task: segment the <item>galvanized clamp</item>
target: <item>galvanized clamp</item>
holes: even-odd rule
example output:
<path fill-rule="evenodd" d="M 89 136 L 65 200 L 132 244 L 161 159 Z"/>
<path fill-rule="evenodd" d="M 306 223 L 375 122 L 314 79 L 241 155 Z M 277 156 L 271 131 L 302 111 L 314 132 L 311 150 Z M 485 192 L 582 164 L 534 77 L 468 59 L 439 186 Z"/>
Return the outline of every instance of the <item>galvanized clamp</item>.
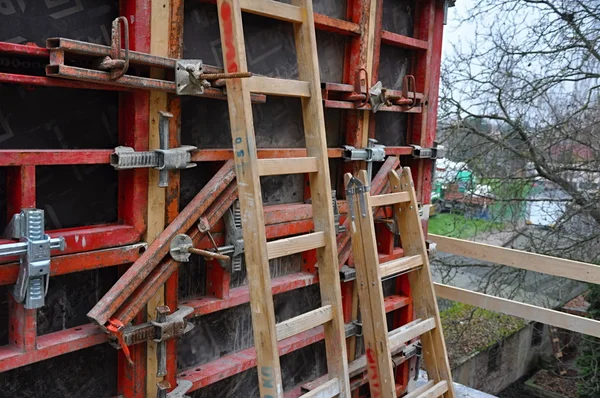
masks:
<path fill-rule="evenodd" d="M 110 157 L 110 164 L 117 170 L 122 170 L 140 168 L 154 168 L 160 170 L 158 187 L 168 187 L 169 177 L 168 171 L 175 169 L 186 169 L 196 167 L 196 163 L 191 163 L 191 152 L 195 151 L 198 147 L 185 145 L 175 148 L 169 148 L 169 119 L 173 117 L 171 113 L 160 111 L 159 130 L 160 148 L 153 151 L 136 152 L 133 148 L 121 146 L 116 148 L 114 152 Z"/>
<path fill-rule="evenodd" d="M 356 279 L 356 269 L 348 266 L 349 265 L 344 264 L 340 269 L 339 274 L 340 272 L 340 281 L 343 282 L 348 282 Z"/>
<path fill-rule="evenodd" d="M 221 87 L 225 85 L 224 80 L 236 78 L 247 78 L 252 76 L 252 72 L 218 73 L 203 73 L 203 60 L 178 60 L 176 64 L 175 74 L 176 86 L 176 93 L 179 95 L 200 95 L 204 94 L 204 89 L 212 87 Z"/>
<path fill-rule="evenodd" d="M 355 220 L 354 207 L 353 208 L 354 200 L 354 195 L 358 195 L 359 199 L 361 214 L 363 218 L 367 216 L 367 211 L 365 198 L 363 194 L 364 194 L 370 191 L 370 187 L 368 185 L 364 185 L 358 178 L 352 177 L 349 182 L 346 189 L 346 193 L 349 209 L 350 214 L 353 221 Z"/>
<path fill-rule="evenodd" d="M 383 162 L 385 159 L 385 146 L 377 144 L 378 141 L 374 139 L 369 139 L 368 142 L 367 147 L 362 149 L 358 149 L 352 146 L 344 145 L 344 150 L 342 153 L 342 158 L 346 161 L 363 161 L 367 162 L 367 170 L 369 181 L 371 180 L 372 172 L 372 162 Z"/>
<path fill-rule="evenodd" d="M 418 159 L 441 159 L 445 157 L 446 151 L 445 147 L 434 142 L 434 147 L 428 148 L 424 148 L 418 145 L 410 145 L 413 149 L 413 155 L 412 153 L 413 158 Z"/>
<path fill-rule="evenodd" d="M 157 316 L 156 320 L 133 326 L 125 326 L 117 320 L 111 319 L 107 328 L 110 333 L 113 337 L 109 342 L 116 348 L 121 348 L 130 364 L 133 365 L 130 355 L 129 346 L 152 340 L 158 344 L 157 350 L 158 366 L 157 376 L 164 376 L 166 373 L 166 345 L 163 343 L 172 338 L 181 336 L 193 329 L 194 325 L 186 320 L 185 318 L 193 312 L 193 308 L 181 305 L 176 312 L 169 314 L 170 310 L 169 306 L 161 306 L 157 307 Z"/>
<path fill-rule="evenodd" d="M 402 91 L 402 95 L 392 95 L 388 93 L 388 89 L 383 86 L 382 82 L 380 81 L 373 85 L 369 91 L 369 100 L 371 104 L 372 113 L 376 113 L 381 107 L 386 106 L 398 105 L 403 106 L 406 112 L 415 106 L 417 102 L 416 93 L 416 81 L 414 75 L 405 75 L 403 79 Z M 412 98 L 409 97 L 412 92 Z"/>
<path fill-rule="evenodd" d="M 10 239 L 19 239 L 20 242 L 0 245 L 0 256 L 20 255 L 20 267 L 18 277 L 13 292 L 16 301 L 24 304 L 25 309 L 36 309 L 45 305 L 45 296 L 48 290 L 49 282 L 51 249 L 64 251 L 66 245 L 63 237 L 51 238 L 44 231 L 44 211 L 40 209 L 22 209 L 20 213 L 14 215 L 5 232 L 6 237 Z"/>
<path fill-rule="evenodd" d="M 170 383 L 168 381 L 164 380 L 158 383 L 157 384 L 157 398 L 190 398 L 185 394 L 192 388 L 193 384 L 191 381 L 183 379 L 177 379 L 177 386 L 169 394 L 168 391 L 171 387 Z"/>
<path fill-rule="evenodd" d="M 342 224 L 340 222 L 341 216 L 336 195 L 336 190 L 332 190 L 332 205 L 333 209 L 334 221 L 335 231 L 336 235 L 346 231 L 346 227 Z"/>

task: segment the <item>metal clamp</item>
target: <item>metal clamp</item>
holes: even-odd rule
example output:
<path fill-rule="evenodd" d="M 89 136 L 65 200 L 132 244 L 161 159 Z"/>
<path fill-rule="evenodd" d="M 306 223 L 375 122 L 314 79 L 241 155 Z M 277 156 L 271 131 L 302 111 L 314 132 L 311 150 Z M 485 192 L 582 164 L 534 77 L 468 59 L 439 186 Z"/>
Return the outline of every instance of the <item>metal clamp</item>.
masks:
<path fill-rule="evenodd" d="M 247 78 L 252 76 L 252 72 L 218 73 L 203 73 L 203 60 L 195 60 L 188 59 L 184 60 L 178 60 L 176 64 L 175 74 L 176 86 L 176 93 L 179 95 L 200 95 L 204 94 L 204 88 L 219 87 L 225 86 L 224 79 L 243 78 Z"/>
<path fill-rule="evenodd" d="M 334 221 L 335 231 L 336 235 L 346 231 L 346 227 L 342 224 L 340 224 L 341 215 L 340 214 L 338 203 L 336 195 L 336 190 L 332 190 L 332 205 L 333 209 Z"/>
<path fill-rule="evenodd" d="M 169 148 L 169 119 L 173 117 L 171 113 L 160 111 L 159 130 L 160 148 L 153 151 L 144 151 L 137 152 L 133 148 L 121 146 L 116 148 L 110 158 L 110 164 L 117 170 L 122 170 L 140 168 L 154 168 L 160 170 L 158 187 L 168 187 L 169 177 L 168 171 L 175 169 L 187 169 L 196 167 L 196 163 L 191 163 L 191 152 L 195 151 L 198 147 L 186 145 L 175 148 Z"/>
<path fill-rule="evenodd" d="M 171 387 L 170 383 L 168 381 L 164 380 L 158 383 L 157 384 L 157 398 L 190 398 L 185 394 L 192 388 L 193 384 L 191 381 L 183 379 L 177 379 L 177 386 L 169 394 L 168 391 Z"/>
<path fill-rule="evenodd" d="M 66 247 L 64 237 L 50 238 L 44 231 L 44 211 L 40 209 L 22 209 L 20 213 L 14 215 L 5 232 L 6 237 L 10 239 L 19 239 L 20 242 L 0 245 L 0 256 L 20 255 L 20 267 L 18 277 L 13 292 L 16 301 L 24 304 L 25 309 L 36 309 L 45 305 L 45 297 L 48 290 L 49 282 L 51 250 L 57 249 L 63 251 Z"/>
<path fill-rule="evenodd" d="M 340 272 L 340 278 L 341 282 L 348 282 L 356 279 L 356 269 L 348 266 L 349 265 L 344 264 L 341 268 L 339 272 Z"/>
<path fill-rule="evenodd" d="M 403 111 L 407 111 L 414 107 L 417 103 L 416 92 L 416 81 L 414 75 L 405 75 L 403 79 L 402 91 L 402 95 L 392 95 L 388 93 L 388 89 L 384 87 L 380 80 L 369 89 L 369 99 L 373 113 L 376 113 L 381 108 L 385 106 L 388 107 L 394 105 L 400 105 L 405 107 Z M 412 93 L 412 98 L 410 97 L 410 93 Z"/>
<path fill-rule="evenodd" d="M 116 348 L 121 348 L 129 363 L 133 365 L 130 355 L 129 346 L 153 340 L 158 344 L 157 354 L 158 362 L 158 373 L 162 375 L 166 374 L 166 356 L 165 347 L 163 343 L 172 338 L 181 336 L 193 329 L 194 325 L 184 319 L 194 311 L 192 307 L 182 305 L 173 313 L 169 315 L 170 309 L 168 306 L 161 306 L 157 307 L 157 319 L 152 321 L 133 326 L 126 326 L 116 319 L 111 319 L 107 328 L 113 338 L 110 342 Z"/>
<path fill-rule="evenodd" d="M 418 145 L 410 145 L 413 149 L 413 155 L 412 153 L 413 158 L 418 159 L 441 159 L 445 157 L 446 151 L 445 147 L 434 142 L 434 147 L 428 148 L 424 148 Z"/>
<path fill-rule="evenodd" d="M 367 211 L 365 198 L 363 194 L 369 192 L 370 188 L 368 185 L 363 185 L 361 181 L 357 178 L 353 176 L 350 180 L 347 186 L 346 191 L 347 200 L 352 221 L 355 220 L 354 207 L 353 208 L 354 199 L 354 195 L 358 195 L 359 199 L 361 214 L 363 218 L 367 216 Z"/>
<path fill-rule="evenodd" d="M 358 149 L 352 146 L 344 145 L 344 150 L 342 153 L 342 158 L 347 161 L 363 161 L 367 162 L 367 170 L 369 181 L 371 180 L 372 172 L 372 162 L 383 162 L 385 159 L 385 146 L 377 144 L 378 141 L 374 139 L 369 139 L 368 142 L 367 147 L 362 149 Z"/>
<path fill-rule="evenodd" d="M 216 249 L 221 253 L 225 252 L 230 253 L 230 261 L 226 262 L 219 260 L 220 265 L 231 272 L 237 272 L 242 270 L 242 265 L 244 250 L 244 243 L 242 229 L 242 223 L 241 210 L 239 200 L 236 200 L 231 208 L 225 213 L 224 218 L 225 226 L 226 230 L 225 243 L 226 246 Z"/>
<path fill-rule="evenodd" d="M 112 23 L 111 36 L 111 48 L 110 55 L 103 58 L 98 65 L 98 69 L 106 71 L 110 71 L 110 80 L 116 80 L 125 75 L 129 67 L 129 38 L 128 21 L 125 17 L 121 16 L 114 19 Z M 124 57 L 121 57 L 121 42 L 124 42 L 125 46 L 125 53 Z M 121 23 L 123 27 L 124 37 L 122 41 L 121 35 L 120 24 Z"/>

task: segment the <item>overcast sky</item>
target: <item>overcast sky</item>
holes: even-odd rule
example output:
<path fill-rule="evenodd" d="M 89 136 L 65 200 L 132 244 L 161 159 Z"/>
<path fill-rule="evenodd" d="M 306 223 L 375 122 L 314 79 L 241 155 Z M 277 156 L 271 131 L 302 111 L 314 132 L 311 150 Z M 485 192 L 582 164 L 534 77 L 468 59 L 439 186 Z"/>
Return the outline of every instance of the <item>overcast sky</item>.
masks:
<path fill-rule="evenodd" d="M 473 34 L 475 28 L 474 24 L 464 24 L 459 27 L 459 19 L 465 17 L 469 8 L 475 3 L 475 0 L 456 0 L 456 7 L 449 8 L 447 22 L 444 32 L 443 49 L 443 55 L 445 56 L 450 51 L 452 51 L 452 44 L 458 44 L 461 40 L 468 40 L 469 36 Z"/>

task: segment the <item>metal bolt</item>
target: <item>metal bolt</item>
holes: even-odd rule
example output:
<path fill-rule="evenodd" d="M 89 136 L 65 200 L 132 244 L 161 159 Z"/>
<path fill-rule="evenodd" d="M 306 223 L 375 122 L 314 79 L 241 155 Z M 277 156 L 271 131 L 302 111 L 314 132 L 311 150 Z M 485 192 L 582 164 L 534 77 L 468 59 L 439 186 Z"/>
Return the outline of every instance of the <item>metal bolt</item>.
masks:
<path fill-rule="evenodd" d="M 167 398 L 167 393 L 171 386 L 169 382 L 165 380 L 161 381 L 162 382 L 157 383 L 157 398 Z"/>
<path fill-rule="evenodd" d="M 156 353 L 157 359 L 157 377 L 161 377 L 166 376 L 167 372 L 166 367 L 166 341 L 162 341 L 157 344 L 157 349 Z M 160 323 L 164 323 L 167 319 L 167 315 L 171 312 L 170 307 L 163 305 L 156 308 L 157 315 L 155 320 Z M 167 389 L 170 388 L 170 384 Z"/>

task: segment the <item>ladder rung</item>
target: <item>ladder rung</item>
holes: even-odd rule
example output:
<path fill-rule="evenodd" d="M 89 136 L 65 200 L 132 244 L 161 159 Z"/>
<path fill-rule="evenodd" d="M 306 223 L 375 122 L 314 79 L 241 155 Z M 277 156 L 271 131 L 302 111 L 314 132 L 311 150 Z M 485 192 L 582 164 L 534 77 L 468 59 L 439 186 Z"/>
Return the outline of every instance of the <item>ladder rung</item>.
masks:
<path fill-rule="evenodd" d="M 429 318 L 425 320 L 417 322 L 413 325 L 407 328 L 406 327 L 398 328 L 402 330 L 395 331 L 389 332 L 389 338 L 390 346 L 394 346 L 402 344 L 415 338 L 429 331 L 430 331 L 436 327 L 436 323 L 434 318 Z"/>
<path fill-rule="evenodd" d="M 302 13 L 302 9 L 299 7 L 271 0 L 240 0 L 240 6 L 243 11 L 259 15 L 284 21 L 301 23 L 303 22 Z"/>
<path fill-rule="evenodd" d="M 442 381 L 436 384 L 431 380 L 423 385 L 418 387 L 414 390 L 408 394 L 402 398 L 431 398 L 438 397 L 448 391 L 447 381 Z"/>
<path fill-rule="evenodd" d="M 427 390 L 417 397 L 418 398 L 437 398 L 441 396 L 448 391 L 448 382 L 444 380 L 439 382 L 432 387 Z"/>
<path fill-rule="evenodd" d="M 381 264 L 380 269 L 380 277 L 383 278 L 391 275 L 403 273 L 415 270 L 423 266 L 423 259 L 421 255 L 415 255 L 392 260 Z"/>
<path fill-rule="evenodd" d="M 299 236 L 289 238 L 285 238 L 270 242 L 267 242 L 268 259 L 272 259 L 290 255 L 318 248 L 325 246 L 325 235 L 323 231 L 319 231 Z"/>
<path fill-rule="evenodd" d="M 300 315 L 280 323 L 276 325 L 277 340 L 280 341 L 321 325 L 331 320 L 332 318 L 332 309 L 331 305 L 327 305 L 306 313 Z"/>
<path fill-rule="evenodd" d="M 258 159 L 259 176 L 283 175 L 292 174 L 309 173 L 318 172 L 318 165 L 316 157 L 303 157 L 299 158 L 268 159 Z"/>
<path fill-rule="evenodd" d="M 339 379 L 334 378 L 305 394 L 301 395 L 301 398 L 330 398 L 338 396 L 340 393 Z"/>
<path fill-rule="evenodd" d="M 410 202 L 410 197 L 408 192 L 397 192 L 395 193 L 385 194 L 373 196 L 370 197 L 372 207 L 391 205 L 404 202 Z"/>
<path fill-rule="evenodd" d="M 248 87 L 251 92 L 278 96 L 301 97 L 309 98 L 311 96 L 308 82 L 304 81 L 256 76 L 248 78 Z"/>

